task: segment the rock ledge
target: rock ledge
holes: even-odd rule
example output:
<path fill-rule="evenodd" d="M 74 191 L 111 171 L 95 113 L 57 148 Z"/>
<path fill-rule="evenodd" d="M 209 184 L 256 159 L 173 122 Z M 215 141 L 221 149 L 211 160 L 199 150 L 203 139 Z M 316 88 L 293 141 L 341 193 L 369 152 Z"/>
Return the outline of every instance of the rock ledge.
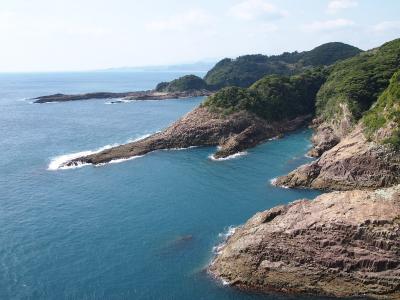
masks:
<path fill-rule="evenodd" d="M 357 190 L 345 192 L 334 192 L 320 196 L 313 201 L 301 200 L 257 214 L 244 225 L 236 230 L 208 268 L 211 274 L 239 288 L 266 292 L 275 291 L 291 293 L 315 294 L 342 297 L 365 296 L 383 299 L 400 299 L 400 185 L 394 187 L 373 191 Z"/>

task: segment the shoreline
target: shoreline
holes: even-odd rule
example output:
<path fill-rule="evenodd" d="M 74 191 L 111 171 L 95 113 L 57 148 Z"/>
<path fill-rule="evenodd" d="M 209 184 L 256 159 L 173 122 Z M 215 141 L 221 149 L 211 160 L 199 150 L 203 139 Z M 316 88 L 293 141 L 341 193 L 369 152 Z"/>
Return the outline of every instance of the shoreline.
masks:
<path fill-rule="evenodd" d="M 154 90 L 149 90 L 147 91 L 123 92 L 119 93 L 109 92 L 98 92 L 79 94 L 60 94 L 62 93 L 55 94 L 36 97 L 28 100 L 33 100 L 33 103 L 40 104 L 53 103 L 57 103 L 73 101 L 88 100 L 111 99 L 121 99 L 111 102 L 116 103 L 137 100 L 158 100 L 181 99 L 199 97 L 209 96 L 213 94 L 213 92 L 206 90 L 194 90 L 179 92 L 158 92 Z"/>
<path fill-rule="evenodd" d="M 252 148 L 269 139 L 297 129 L 307 124 L 311 116 L 307 115 L 288 120 L 275 123 L 270 123 L 250 113 L 242 111 L 226 116 L 210 111 L 204 107 L 198 107 L 162 131 L 140 140 L 116 146 L 96 153 L 84 154 L 78 157 L 75 157 L 62 163 L 58 168 L 69 167 L 73 167 L 83 164 L 88 164 L 97 165 L 107 163 L 113 160 L 127 159 L 136 156 L 141 156 L 156 150 L 163 150 L 189 148 L 195 146 L 219 146 L 216 153 L 213 154 L 213 158 L 217 160 L 224 160 L 239 156 L 238 152 L 243 155 L 246 149 Z"/>

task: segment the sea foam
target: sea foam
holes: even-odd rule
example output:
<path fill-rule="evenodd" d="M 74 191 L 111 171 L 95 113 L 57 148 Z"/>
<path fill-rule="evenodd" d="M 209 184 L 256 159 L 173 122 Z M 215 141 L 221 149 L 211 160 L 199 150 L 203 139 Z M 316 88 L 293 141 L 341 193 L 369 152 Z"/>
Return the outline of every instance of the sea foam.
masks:
<path fill-rule="evenodd" d="M 289 189 L 289 187 L 284 185 L 278 185 L 276 184 L 277 180 L 277 178 L 272 178 L 270 181 L 270 183 L 271 185 L 285 189 Z"/>
<path fill-rule="evenodd" d="M 75 159 L 81 157 L 98 153 L 102 151 L 122 145 L 123 144 L 110 144 L 94 150 L 83 151 L 74 153 L 57 156 L 51 159 L 47 170 L 52 171 L 60 170 L 75 169 L 90 165 L 91 164 L 85 163 L 79 163 L 79 162 L 72 166 L 67 166 L 65 165 L 67 162 Z M 107 163 L 113 163 L 111 164 L 119 163 L 137 158 L 142 156 L 134 156 L 129 158 L 117 159 L 113 160 Z M 127 140 L 126 143 L 135 142 L 147 138 L 152 134 L 146 134 L 139 137 L 132 139 Z M 104 164 L 100 164 L 99 166 L 106 165 Z"/>
<path fill-rule="evenodd" d="M 233 226 L 232 225 L 226 228 L 225 228 L 224 232 L 220 233 L 219 234 L 218 236 L 220 241 L 218 245 L 214 246 L 212 249 L 214 256 L 221 254 L 222 251 L 226 245 L 227 242 L 230 237 L 235 233 L 238 228 L 239 227 Z M 219 278 L 222 285 L 227 286 L 225 285 L 230 285 L 230 282 L 227 280 L 223 278 Z M 215 260 L 214 260 L 210 263 L 213 264 L 214 264 Z"/>
<path fill-rule="evenodd" d="M 220 254 L 222 250 L 225 246 L 227 241 L 236 231 L 238 227 L 234 226 L 230 226 L 223 230 L 225 231 L 221 233 L 220 232 L 218 236 L 220 241 L 218 245 L 214 246 L 212 250 L 215 255 L 216 255 Z"/>
<path fill-rule="evenodd" d="M 117 104 L 121 104 L 130 103 L 134 102 L 134 100 L 120 99 L 113 99 L 115 100 L 105 102 L 104 104 L 110 105 Z"/>
<path fill-rule="evenodd" d="M 242 152 L 240 152 L 227 156 L 228 157 L 216 158 L 213 153 L 211 156 L 210 154 L 209 158 L 214 161 L 224 161 L 228 160 L 235 159 L 248 154 L 247 150 Z"/>

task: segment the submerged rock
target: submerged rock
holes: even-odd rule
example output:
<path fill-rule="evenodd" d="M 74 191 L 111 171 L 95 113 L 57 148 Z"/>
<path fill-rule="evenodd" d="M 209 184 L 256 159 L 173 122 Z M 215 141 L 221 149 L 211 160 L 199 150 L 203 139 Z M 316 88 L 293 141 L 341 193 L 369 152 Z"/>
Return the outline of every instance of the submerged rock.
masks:
<path fill-rule="evenodd" d="M 109 162 L 113 160 L 123 159 L 143 155 L 152 151 L 164 149 L 186 148 L 194 146 L 215 146 L 219 144 L 220 148 L 214 156 L 217 158 L 226 157 L 239 152 L 245 149 L 256 146 L 259 143 L 288 131 L 293 130 L 305 125 L 311 116 L 304 116 L 288 121 L 284 121 L 277 123 L 270 123 L 251 113 L 240 111 L 229 115 L 225 115 L 215 112 L 211 112 L 207 107 L 199 107 L 188 114 L 161 132 L 141 140 L 112 148 L 90 155 L 77 158 L 67 162 L 64 166 L 72 166 L 84 163 L 95 164 L 100 164 Z"/>
<path fill-rule="evenodd" d="M 400 185 L 394 187 L 373 191 L 357 190 L 345 192 L 334 192 L 320 196 L 313 201 L 299 200 L 284 206 L 280 206 L 257 214 L 235 232 L 220 251 L 209 267 L 210 273 L 228 283 L 239 288 L 265 292 L 272 291 L 336 296 L 340 297 L 365 296 L 386 299 L 400 299 Z"/>

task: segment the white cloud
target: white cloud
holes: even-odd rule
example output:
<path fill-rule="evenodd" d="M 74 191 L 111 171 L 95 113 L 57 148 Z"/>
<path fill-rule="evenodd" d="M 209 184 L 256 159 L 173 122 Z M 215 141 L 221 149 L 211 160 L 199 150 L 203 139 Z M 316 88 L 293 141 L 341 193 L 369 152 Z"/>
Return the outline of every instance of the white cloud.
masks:
<path fill-rule="evenodd" d="M 383 32 L 392 31 L 399 31 L 400 33 L 400 21 L 385 21 L 380 23 L 379 23 L 374 26 L 372 28 L 374 32 L 383 33 Z"/>
<path fill-rule="evenodd" d="M 312 23 L 304 25 L 303 28 L 306 31 L 312 32 L 331 31 L 342 29 L 344 29 L 352 26 L 355 24 L 352 20 L 344 19 L 336 19 L 334 20 L 320 21 L 316 21 Z"/>
<path fill-rule="evenodd" d="M 259 19 L 270 20 L 279 19 L 288 15 L 288 12 L 280 9 L 274 5 L 270 3 L 263 0 L 246 0 L 233 6 L 228 11 L 229 15 L 233 16 L 239 19 L 246 20 L 252 20 Z"/>
<path fill-rule="evenodd" d="M 192 10 L 186 13 L 173 16 L 163 20 L 159 20 L 150 22 L 146 24 L 147 29 L 153 31 L 157 31 L 161 32 L 166 31 L 184 31 L 189 28 L 196 27 L 203 27 L 211 23 L 213 19 L 212 17 L 202 10 Z"/>
<path fill-rule="evenodd" d="M 358 6 L 358 2 L 353 0 L 333 0 L 329 2 L 328 7 L 328 13 L 336 13 L 341 10 Z"/>

